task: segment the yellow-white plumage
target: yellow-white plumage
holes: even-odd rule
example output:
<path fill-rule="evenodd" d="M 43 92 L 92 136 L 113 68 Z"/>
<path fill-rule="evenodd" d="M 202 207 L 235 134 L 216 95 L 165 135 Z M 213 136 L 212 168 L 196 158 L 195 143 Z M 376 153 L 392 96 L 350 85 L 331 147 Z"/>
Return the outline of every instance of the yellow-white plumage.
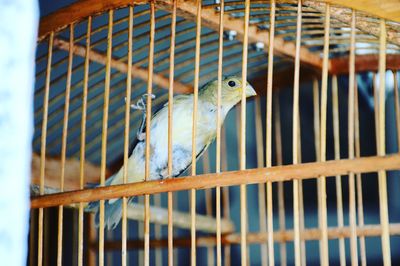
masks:
<path fill-rule="evenodd" d="M 172 155 L 172 177 L 178 176 L 191 165 L 192 155 L 193 96 L 193 94 L 175 96 L 173 102 Z M 218 82 L 214 81 L 209 83 L 199 91 L 198 100 L 196 132 L 196 157 L 198 158 L 215 138 L 217 130 L 217 96 Z M 167 173 L 168 165 L 168 103 L 163 108 L 154 115 L 151 120 L 150 139 L 150 173 L 149 180 L 162 179 L 168 177 Z M 224 120 L 229 110 L 241 100 L 243 86 L 240 78 L 233 76 L 222 79 L 221 94 L 221 125 Z M 145 153 L 146 139 L 137 143 L 129 157 L 128 166 L 128 182 L 139 182 L 145 180 Z M 110 228 L 114 228 L 119 222 L 121 215 L 121 200 L 111 200 L 106 202 L 106 219 L 105 224 Z M 122 168 L 107 181 L 107 185 L 121 184 L 123 180 L 123 168 Z M 247 97 L 252 96 L 256 94 L 251 85 L 246 82 L 245 89 L 245 93 Z M 89 209 L 97 211 L 97 204 L 90 204 Z"/>

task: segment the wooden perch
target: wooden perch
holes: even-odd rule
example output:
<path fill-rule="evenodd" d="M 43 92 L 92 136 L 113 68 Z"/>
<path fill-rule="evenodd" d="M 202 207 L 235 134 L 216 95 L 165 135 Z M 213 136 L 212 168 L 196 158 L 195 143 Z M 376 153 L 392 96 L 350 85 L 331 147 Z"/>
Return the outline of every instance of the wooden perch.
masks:
<path fill-rule="evenodd" d="M 400 154 L 393 155 L 364 157 L 353 159 L 345 159 L 322 162 L 305 163 L 293 165 L 276 166 L 269 168 L 260 168 L 238 171 L 223 172 L 216 174 L 206 174 L 190 177 L 159 180 L 109 186 L 55 194 L 33 197 L 31 200 L 31 208 L 43 208 L 61 205 L 68 205 L 74 203 L 94 201 L 102 199 L 108 199 L 160 193 L 170 191 L 213 188 L 217 186 L 232 186 L 244 184 L 264 183 L 268 181 L 274 182 L 281 181 L 291 181 L 295 179 L 301 180 L 323 176 L 328 176 L 345 175 L 350 172 L 357 173 L 376 172 L 380 170 L 396 170 L 400 169 Z"/>
<path fill-rule="evenodd" d="M 46 157 L 45 166 L 45 186 L 49 192 L 59 191 L 60 186 L 61 166 L 61 160 L 58 158 L 52 158 Z M 79 160 L 75 159 L 67 159 L 65 163 L 65 185 L 64 187 L 65 191 L 78 190 L 79 188 L 80 164 Z M 100 168 L 86 161 L 84 169 L 84 179 L 86 183 L 90 183 L 94 184 L 99 182 L 100 172 Z M 33 152 L 32 159 L 31 184 L 34 185 L 39 186 L 40 182 L 40 156 L 34 153 Z M 109 176 L 109 173 L 106 173 L 106 176 Z"/>
<path fill-rule="evenodd" d="M 147 82 L 148 78 L 148 69 L 143 68 L 133 65 L 131 65 L 132 70 L 131 72 L 133 77 L 139 78 Z M 91 61 L 99 63 L 105 65 L 108 57 L 104 54 L 90 49 L 89 58 Z M 162 75 L 153 72 L 153 83 L 165 89 L 169 89 L 169 79 L 162 76 Z M 129 66 L 125 63 L 117 59 L 112 58 L 110 62 L 111 67 L 123 73 L 127 73 Z M 179 82 L 175 81 L 174 84 L 174 92 L 179 93 L 193 93 L 193 87 L 185 85 Z M 54 47 L 67 51 L 69 51 L 70 45 L 68 41 L 63 40 L 59 38 L 54 38 Z M 86 47 L 78 44 L 74 44 L 72 52 L 76 55 L 83 57 L 85 57 L 86 53 Z"/>
<path fill-rule="evenodd" d="M 196 214 L 196 230 L 201 231 L 207 233 L 216 233 L 216 219 L 213 217 L 204 215 Z M 168 225 L 168 210 L 164 208 L 154 206 L 150 206 L 150 222 L 155 224 Z M 178 211 L 173 211 L 173 226 L 178 228 L 185 229 L 191 229 L 191 214 Z M 140 204 L 136 204 L 132 205 L 128 205 L 127 212 L 127 217 L 133 220 L 144 221 L 144 205 Z M 221 221 L 221 234 L 231 233 L 235 231 L 234 224 L 230 220 L 222 218 Z"/>
<path fill-rule="evenodd" d="M 357 236 L 374 237 L 381 237 L 382 229 L 380 225 L 366 225 L 357 227 L 356 232 Z M 346 226 L 347 227 L 332 227 L 328 228 L 328 239 L 349 238 L 351 233 L 350 227 Z M 294 241 L 294 234 L 293 230 L 286 230 L 284 231 L 280 231 L 274 232 L 274 242 L 282 243 Z M 266 232 L 254 233 L 249 232 L 247 235 L 247 244 L 253 244 L 266 243 L 268 240 L 268 236 Z M 321 237 L 321 230 L 317 228 L 308 229 L 308 228 L 301 231 L 300 236 L 301 240 L 319 240 Z M 196 247 L 212 247 L 216 245 L 216 236 L 201 236 L 196 238 Z M 240 235 L 236 233 L 223 235 L 221 241 L 223 245 L 232 244 L 240 244 Z M 191 243 L 191 238 L 175 238 L 173 241 L 175 247 L 189 247 Z M 130 249 L 142 249 L 144 246 L 144 240 L 127 240 L 127 247 Z M 168 239 L 154 239 L 150 241 L 150 247 L 155 248 L 166 247 L 168 243 Z M 121 241 L 105 241 L 105 250 L 121 250 Z M 394 223 L 389 225 L 390 235 L 400 235 L 400 223 Z M 98 242 L 93 242 L 89 244 L 91 248 L 98 248 Z"/>

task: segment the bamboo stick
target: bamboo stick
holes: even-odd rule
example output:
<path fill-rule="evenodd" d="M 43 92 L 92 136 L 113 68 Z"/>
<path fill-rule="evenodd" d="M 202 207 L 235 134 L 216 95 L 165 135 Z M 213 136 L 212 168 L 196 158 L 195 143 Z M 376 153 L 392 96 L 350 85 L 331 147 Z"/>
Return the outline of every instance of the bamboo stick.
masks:
<path fill-rule="evenodd" d="M 168 176 L 172 176 L 173 168 L 172 162 L 173 162 L 172 154 L 173 145 L 172 141 L 173 137 L 173 128 L 172 130 L 173 122 L 173 104 L 174 82 L 174 76 L 175 54 L 176 22 L 176 16 L 177 0 L 173 0 L 172 2 L 171 29 L 170 53 L 169 60 L 169 76 L 168 99 Z M 167 198 L 168 204 L 168 266 L 174 266 L 173 243 L 173 196 L 172 192 L 168 192 Z"/>
<path fill-rule="evenodd" d="M 194 83 L 193 109 L 192 128 L 192 158 L 191 175 L 196 177 L 196 143 L 197 123 L 198 97 L 199 83 L 200 61 L 200 54 L 201 32 L 201 27 L 202 1 L 196 0 L 196 35 L 195 58 Z M 195 189 L 191 189 L 190 198 L 191 225 L 191 265 L 194 266 L 196 265 L 196 203 L 196 193 Z"/>
<path fill-rule="evenodd" d="M 333 119 L 334 139 L 334 146 L 335 160 L 340 160 L 340 127 L 339 129 L 340 123 L 339 110 L 338 89 L 337 76 L 333 75 L 332 78 L 332 115 Z M 340 175 L 337 175 L 335 179 L 336 190 L 337 210 L 337 217 L 338 227 L 344 227 L 343 208 L 342 183 L 342 179 Z M 343 238 L 339 238 L 339 247 L 340 265 L 345 266 L 346 262 L 345 243 Z"/>
<path fill-rule="evenodd" d="M 274 96 L 274 102 L 275 108 L 274 113 L 275 133 L 276 153 L 277 165 L 280 166 L 282 165 L 282 147 L 281 126 L 280 109 L 279 96 L 279 92 L 276 92 Z M 284 188 L 284 184 L 281 180 L 278 184 L 278 199 L 279 221 L 279 232 L 285 232 L 286 228 L 285 217 L 285 211 Z M 280 252 L 281 266 L 287 266 L 287 256 L 286 243 L 282 242 L 280 245 Z"/>
<path fill-rule="evenodd" d="M 105 81 L 104 98 L 103 115 L 102 128 L 101 155 L 101 167 L 100 186 L 105 186 L 106 161 L 107 143 L 108 122 L 108 118 L 110 87 L 111 62 L 112 52 L 112 44 L 113 22 L 113 10 L 109 10 L 109 14 L 107 44 L 107 55 L 105 73 Z M 99 210 L 99 266 L 104 266 L 104 235 L 105 205 L 104 207 L 105 202 L 104 199 L 100 199 Z"/>
<path fill-rule="evenodd" d="M 150 173 L 151 139 L 150 139 L 152 104 L 153 83 L 154 63 L 154 49 L 155 27 L 155 5 L 154 1 L 150 1 L 150 21 L 149 44 L 148 69 L 147 91 L 146 116 L 146 130 L 145 163 L 145 181 L 148 181 L 150 177 Z M 144 240 L 145 238 L 144 247 L 144 266 L 150 266 L 150 198 L 150 194 L 145 194 L 144 197 Z"/>
<path fill-rule="evenodd" d="M 358 90 L 357 79 L 355 76 L 355 91 L 354 100 L 355 100 L 354 104 L 355 112 L 354 111 L 355 117 L 355 154 L 356 158 L 361 157 L 360 134 L 359 125 L 359 118 L 358 95 Z M 364 207 L 363 201 L 362 180 L 362 176 L 359 172 L 357 175 L 356 173 L 357 191 L 358 225 L 360 226 L 364 226 L 364 213 L 363 209 Z M 362 266 L 367 266 L 366 255 L 365 237 L 360 235 L 360 257 Z"/>
<path fill-rule="evenodd" d="M 48 58 L 46 70 L 46 81 L 44 97 L 43 104 L 43 116 L 41 134 L 41 146 L 40 169 L 40 195 L 44 195 L 45 177 L 45 167 L 46 147 L 47 129 L 47 125 L 49 98 L 50 82 L 52 62 L 52 56 L 54 37 L 54 32 L 51 32 L 49 39 L 48 50 Z M 43 208 L 39 208 L 38 221 L 38 266 L 41 266 L 43 263 Z"/>
<path fill-rule="evenodd" d="M 351 30 L 350 41 L 350 46 L 349 75 L 349 79 L 348 114 L 348 155 L 349 159 L 354 159 L 354 94 L 355 72 L 355 25 L 356 23 L 355 10 L 352 10 Z M 355 193 L 355 189 L 354 170 L 348 174 L 349 186 L 349 222 L 351 230 L 350 246 L 351 254 L 351 262 L 352 266 L 358 265 L 357 237 L 356 232 L 356 212 Z"/>
<path fill-rule="evenodd" d="M 321 88 L 321 116 L 320 131 L 321 129 L 320 138 L 320 158 L 321 162 L 326 162 L 326 133 L 327 101 L 328 79 L 328 65 L 329 55 L 330 23 L 330 5 L 326 3 L 325 12 L 325 21 L 324 38 L 323 61 L 322 77 Z M 327 223 L 326 182 L 326 177 L 324 176 L 319 177 L 320 193 L 321 212 L 319 218 L 319 222 L 321 227 L 322 233 L 322 237 L 320 241 L 321 248 L 320 253 L 321 265 L 329 265 L 328 239 L 327 234 Z"/>
<path fill-rule="evenodd" d="M 63 126 L 62 136 L 61 159 L 61 165 L 60 188 L 60 192 L 64 191 L 65 168 L 66 158 L 66 150 L 67 140 L 68 124 L 69 106 L 70 96 L 71 82 L 72 70 L 73 56 L 72 52 L 74 40 L 74 24 L 70 24 L 70 34 L 69 38 L 70 44 L 71 49 L 69 50 L 68 61 L 66 86 L 65 97 L 64 113 Z M 63 206 L 60 204 L 58 212 L 58 232 L 57 255 L 57 264 L 58 266 L 62 265 L 62 253 L 63 231 Z"/>
<path fill-rule="evenodd" d="M 378 155 L 385 155 L 386 151 L 385 122 L 385 104 L 386 82 L 385 84 L 386 68 L 386 22 L 383 18 L 380 21 L 380 39 L 379 62 L 379 124 Z M 381 236 L 383 260 L 385 266 L 391 265 L 391 254 L 389 228 L 388 199 L 387 201 L 387 181 L 386 172 L 382 170 L 378 172 L 379 194 L 380 215 L 380 219 L 382 226 L 382 236 Z"/>
<path fill-rule="evenodd" d="M 264 167 L 264 155 L 263 134 L 262 125 L 261 108 L 260 97 L 256 97 L 254 106 L 255 118 L 255 123 L 256 145 L 257 167 L 260 168 Z M 259 232 L 263 233 L 267 233 L 266 208 L 266 197 L 265 192 L 266 184 L 258 184 L 258 202 L 259 224 Z M 261 259 L 261 265 L 265 266 L 268 265 L 268 250 L 267 243 L 261 243 L 260 247 Z"/>
<path fill-rule="evenodd" d="M 89 62 L 90 40 L 92 25 L 92 18 L 90 15 L 87 22 L 86 43 L 86 48 L 85 55 L 83 84 L 82 101 L 81 127 L 80 150 L 80 156 L 79 179 L 79 189 L 84 189 L 85 176 L 88 180 L 88 176 L 85 172 L 88 168 L 85 162 L 86 138 L 86 130 L 87 108 L 88 85 L 89 77 Z M 83 203 L 79 203 L 78 224 L 78 266 L 83 266 L 83 241 L 84 219 L 84 214 Z M 88 259 L 90 263 L 94 260 L 93 254 L 89 254 Z M 101 169 L 99 172 L 101 176 Z"/>
<path fill-rule="evenodd" d="M 274 58 L 275 24 L 275 19 L 276 7 L 275 0 L 270 1 L 270 23 L 269 40 L 268 61 L 267 84 L 266 121 L 266 167 L 272 167 L 272 108 L 273 72 Z M 266 186 L 267 200 L 267 224 L 268 228 L 267 231 L 269 234 L 268 241 L 268 251 L 269 265 L 272 266 L 275 264 L 274 256 L 273 223 L 273 190 L 271 182 L 267 182 Z"/>
<path fill-rule="evenodd" d="M 248 46 L 249 27 L 250 7 L 250 1 L 246 0 L 244 4 L 245 6 L 243 33 L 242 65 L 242 85 L 241 102 L 240 125 L 240 170 L 244 170 L 246 167 L 246 89 L 247 83 L 245 82 L 247 79 Z M 240 218 L 241 246 L 241 265 L 247 265 L 248 261 L 247 246 L 246 240 L 247 228 L 247 189 L 245 184 L 240 184 Z"/>
<path fill-rule="evenodd" d="M 295 64 L 293 96 L 293 143 L 292 147 L 293 153 L 293 165 L 296 165 L 298 162 L 298 122 L 299 114 L 298 116 L 299 108 L 299 81 L 300 59 L 299 57 L 300 53 L 301 31 L 302 5 L 300 0 L 299 0 L 297 7 L 296 49 Z M 294 230 L 295 238 L 294 242 L 295 258 L 295 266 L 301 266 L 301 257 L 300 234 L 300 229 L 299 196 L 299 180 L 293 180 L 293 208 Z"/>
<path fill-rule="evenodd" d="M 221 115 L 221 98 L 222 76 L 223 69 L 222 68 L 223 62 L 224 34 L 224 20 L 223 20 L 225 8 L 225 4 L 224 0 L 220 2 L 219 30 L 218 49 L 218 71 L 217 75 L 218 80 L 217 95 L 217 110 L 216 114 L 217 118 L 216 149 L 216 174 L 221 172 Z M 221 236 L 221 189 L 218 185 L 216 188 L 216 235 L 217 245 L 216 249 L 217 255 L 217 260 L 216 262 L 217 266 L 221 266 L 222 264 Z"/>
<path fill-rule="evenodd" d="M 129 133 L 131 100 L 132 72 L 132 68 L 130 67 L 132 63 L 133 23 L 133 6 L 130 6 L 129 9 L 128 34 L 128 65 L 126 83 L 126 92 L 125 115 L 124 142 L 123 167 L 123 183 L 126 184 L 128 179 L 128 163 L 129 141 Z M 122 199 L 122 220 L 121 239 L 122 243 L 121 254 L 121 262 L 122 266 L 127 266 L 127 232 L 128 228 L 127 217 L 127 204 L 128 200 L 125 196 Z"/>

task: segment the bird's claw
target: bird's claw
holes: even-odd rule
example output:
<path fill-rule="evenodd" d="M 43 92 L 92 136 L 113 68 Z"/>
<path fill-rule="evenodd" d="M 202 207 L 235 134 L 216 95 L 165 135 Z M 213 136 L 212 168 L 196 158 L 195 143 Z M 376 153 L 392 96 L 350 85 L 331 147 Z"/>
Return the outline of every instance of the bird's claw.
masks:
<path fill-rule="evenodd" d="M 131 104 L 131 108 L 136 110 L 140 110 L 145 113 L 146 111 L 146 98 L 150 95 L 146 93 L 147 94 L 143 94 L 139 100 L 138 100 L 136 104 Z M 157 97 L 153 94 L 149 94 L 151 95 L 151 99 L 155 99 Z"/>
<path fill-rule="evenodd" d="M 131 104 L 131 108 L 136 110 L 140 110 L 142 113 L 142 120 L 139 129 L 137 133 L 137 138 L 140 142 L 141 141 L 145 140 L 146 133 L 145 135 L 144 129 L 146 121 L 146 98 L 150 95 L 151 99 L 155 99 L 156 96 L 154 94 L 149 94 L 145 93 L 147 94 L 143 94 L 136 104 Z"/>

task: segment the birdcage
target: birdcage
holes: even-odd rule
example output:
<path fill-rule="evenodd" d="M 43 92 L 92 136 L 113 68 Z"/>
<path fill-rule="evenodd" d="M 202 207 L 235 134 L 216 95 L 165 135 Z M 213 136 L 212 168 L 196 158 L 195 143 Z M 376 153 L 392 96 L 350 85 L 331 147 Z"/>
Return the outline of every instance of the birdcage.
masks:
<path fill-rule="evenodd" d="M 112 0 L 106 1 L 86 0 L 75 2 L 41 19 L 36 60 L 32 178 L 31 221 L 29 245 L 29 265 L 189 265 L 291 265 L 400 264 L 400 257 L 396 249 L 400 242 L 399 183 L 400 156 L 398 146 L 400 142 L 400 114 L 397 71 L 400 66 L 400 6 L 394 1 L 383 4 L 376 1 L 252 1 Z M 216 139 L 202 156 L 192 148 L 190 168 L 181 177 L 172 178 L 173 147 L 175 140 L 173 134 L 173 96 L 180 94 L 193 94 L 193 100 L 186 108 L 196 110 L 201 99 L 201 87 L 213 80 L 217 81 L 217 100 L 215 108 Z M 124 171 L 122 184 L 106 185 L 106 180 L 120 169 L 127 169 L 130 143 L 141 133 L 149 141 L 151 116 L 166 103 L 168 131 L 168 178 L 149 180 L 151 148 L 146 140 L 145 181 L 129 182 L 129 171 Z M 257 97 L 246 99 L 245 82 L 242 83 L 240 101 L 227 115 L 222 126 L 221 95 L 223 76 L 236 75 L 249 82 L 257 91 Z M 115 230 L 105 229 L 105 200 L 122 199 L 122 220 Z M 99 227 L 95 227 L 93 214 L 86 207 L 87 203 L 100 201 Z M 200 113 L 193 112 L 190 143 L 195 146 Z M 147 116 L 131 107 L 141 100 Z M 139 130 L 141 121 L 148 126 Z"/>

